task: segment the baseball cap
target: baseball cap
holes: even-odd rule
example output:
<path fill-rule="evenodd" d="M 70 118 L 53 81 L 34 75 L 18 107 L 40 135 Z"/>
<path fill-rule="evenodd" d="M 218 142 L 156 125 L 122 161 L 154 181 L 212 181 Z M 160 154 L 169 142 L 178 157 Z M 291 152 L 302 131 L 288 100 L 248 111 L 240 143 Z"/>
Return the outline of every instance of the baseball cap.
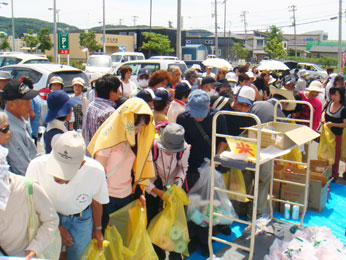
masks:
<path fill-rule="evenodd" d="M 249 78 L 254 78 L 254 76 L 253 72 L 249 71 L 245 73 Z"/>
<path fill-rule="evenodd" d="M 226 74 L 226 79 L 230 82 L 232 82 L 237 83 L 238 81 L 236 74 L 237 73 L 231 72 L 230 72 Z"/>
<path fill-rule="evenodd" d="M 60 117 L 67 116 L 69 113 L 72 107 L 77 104 L 81 104 L 81 102 L 80 98 L 76 97 L 70 98 L 64 90 L 56 90 L 49 94 L 47 100 L 48 111 L 46 114 L 44 118 L 44 122 L 47 123 L 55 119 Z"/>
<path fill-rule="evenodd" d="M 176 85 L 175 89 L 175 93 L 183 94 L 191 90 L 191 87 L 186 83 L 188 82 L 180 82 Z"/>
<path fill-rule="evenodd" d="M 6 71 L 0 71 L 0 80 L 8 80 L 12 78 L 10 73 Z"/>
<path fill-rule="evenodd" d="M 188 99 L 188 106 L 190 110 L 191 116 L 194 118 L 201 118 L 199 119 L 205 118 L 208 114 L 209 109 L 210 99 L 209 95 L 204 91 L 199 89 L 192 91 Z"/>
<path fill-rule="evenodd" d="M 29 85 L 28 85 L 23 82 L 16 79 L 10 79 L 8 83 L 5 86 L 3 90 L 3 99 L 6 100 L 12 100 L 19 99 L 28 100 L 33 98 L 39 94 L 39 91 L 31 89 L 30 89 Z"/>
<path fill-rule="evenodd" d="M 294 83 L 294 78 L 290 75 L 286 75 L 283 80 L 284 84 L 287 85 L 293 83 Z"/>
<path fill-rule="evenodd" d="M 138 76 L 144 75 L 145 74 L 149 76 L 150 75 L 150 71 L 149 70 L 145 68 L 141 68 L 138 72 Z"/>
<path fill-rule="evenodd" d="M 221 84 L 221 83 L 216 81 L 213 77 L 209 76 L 206 77 L 205 76 L 202 80 L 201 85 L 202 86 L 206 84 L 212 84 L 216 86 L 222 85 Z"/>
<path fill-rule="evenodd" d="M 63 87 L 64 85 L 63 79 L 59 76 L 54 76 L 50 79 L 49 83 L 49 87 L 51 84 L 57 83 L 62 85 Z"/>
<path fill-rule="evenodd" d="M 218 82 L 220 84 L 216 85 L 217 88 L 224 87 L 231 87 L 227 79 L 222 79 L 218 80 Z"/>
<path fill-rule="evenodd" d="M 237 101 L 241 103 L 246 103 L 252 105 L 255 100 L 256 94 L 255 90 L 252 87 L 248 86 L 241 86 L 237 94 Z"/>
<path fill-rule="evenodd" d="M 303 69 L 299 71 L 299 77 L 306 76 L 310 74 L 304 69 Z"/>
<path fill-rule="evenodd" d="M 48 174 L 63 180 L 71 180 L 75 175 L 78 171 L 84 159 L 85 155 L 85 150 L 86 146 L 83 138 L 81 134 L 74 131 L 68 131 L 61 135 L 56 141 L 53 145 L 53 148 L 51 152 L 48 157 L 46 168 Z"/>
<path fill-rule="evenodd" d="M 152 91 L 154 90 L 147 88 L 149 89 L 144 89 L 138 92 L 136 96 L 137 97 L 142 99 L 147 102 L 158 100 L 161 100 L 161 98 L 155 96 L 154 92 Z"/>
<path fill-rule="evenodd" d="M 84 87 L 85 83 L 86 82 L 82 79 L 83 78 L 77 77 L 73 79 L 72 82 L 72 86 L 75 85 L 79 85 L 83 87 Z"/>
<path fill-rule="evenodd" d="M 168 92 L 165 88 L 161 87 L 157 89 L 156 89 L 154 93 L 156 97 L 161 98 L 157 100 L 163 101 L 167 101 L 170 100 L 171 96 L 172 96 L 171 93 Z"/>

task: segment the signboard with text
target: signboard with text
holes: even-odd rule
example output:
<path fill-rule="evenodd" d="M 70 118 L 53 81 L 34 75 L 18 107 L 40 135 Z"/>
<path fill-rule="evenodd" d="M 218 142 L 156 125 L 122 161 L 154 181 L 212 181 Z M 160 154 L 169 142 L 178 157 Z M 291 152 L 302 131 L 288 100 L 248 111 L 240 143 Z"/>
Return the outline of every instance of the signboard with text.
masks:
<path fill-rule="evenodd" d="M 69 54 L 69 34 L 67 33 L 59 33 L 58 36 L 58 53 L 61 54 Z"/>

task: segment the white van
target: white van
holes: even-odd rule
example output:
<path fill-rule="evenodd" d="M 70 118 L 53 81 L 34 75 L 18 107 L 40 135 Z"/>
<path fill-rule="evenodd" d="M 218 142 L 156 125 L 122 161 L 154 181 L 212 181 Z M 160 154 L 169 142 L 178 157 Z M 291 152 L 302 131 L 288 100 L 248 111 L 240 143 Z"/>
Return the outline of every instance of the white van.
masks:
<path fill-rule="evenodd" d="M 120 64 L 128 61 L 137 60 L 144 60 L 145 58 L 144 54 L 140 52 L 116 52 L 111 55 L 113 66 L 116 66 Z"/>

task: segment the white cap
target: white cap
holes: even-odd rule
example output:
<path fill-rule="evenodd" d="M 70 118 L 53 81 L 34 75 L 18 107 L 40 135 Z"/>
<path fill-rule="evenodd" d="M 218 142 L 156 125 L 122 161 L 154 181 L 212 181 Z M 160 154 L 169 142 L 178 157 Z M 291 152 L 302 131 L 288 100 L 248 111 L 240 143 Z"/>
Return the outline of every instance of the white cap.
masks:
<path fill-rule="evenodd" d="M 71 180 L 77 172 L 80 167 L 82 162 L 84 159 L 86 146 L 83 138 L 81 134 L 74 131 L 68 131 L 60 136 L 54 144 L 51 152 L 47 161 L 47 165 L 46 169 L 48 174 L 63 180 Z"/>
<path fill-rule="evenodd" d="M 49 83 L 49 87 L 51 84 L 57 83 L 62 85 L 63 87 L 64 85 L 63 79 L 59 76 L 54 76 L 50 79 Z"/>
<path fill-rule="evenodd" d="M 256 96 L 256 92 L 255 91 L 252 87 L 248 86 L 243 86 L 241 87 L 240 87 L 238 92 L 237 95 L 237 101 L 243 103 L 247 103 L 251 105 L 252 105 L 255 100 Z"/>
<path fill-rule="evenodd" d="M 198 70 L 202 71 L 201 66 L 198 64 L 193 64 L 191 67 L 191 68 L 198 69 Z"/>
<path fill-rule="evenodd" d="M 269 80 L 268 84 L 273 84 L 276 80 L 276 78 L 272 77 L 272 76 L 271 74 Z"/>
<path fill-rule="evenodd" d="M 237 73 L 231 72 L 230 72 L 226 74 L 226 78 L 228 80 L 226 81 L 233 82 L 237 83 L 238 81 L 236 74 Z"/>
<path fill-rule="evenodd" d="M 315 80 L 311 82 L 309 86 L 306 90 L 309 91 L 314 91 L 322 93 L 324 91 L 322 90 L 323 86 L 321 82 L 317 80 Z"/>
<path fill-rule="evenodd" d="M 254 78 L 254 76 L 253 72 L 249 71 L 245 73 L 248 77 L 249 75 L 249 78 Z"/>
<path fill-rule="evenodd" d="M 303 69 L 299 71 L 299 77 L 306 76 L 310 74 L 304 69 Z"/>
<path fill-rule="evenodd" d="M 80 85 L 84 87 L 85 83 L 85 82 L 82 78 L 78 77 L 77 77 L 73 79 L 72 82 L 72 86 L 75 85 Z"/>

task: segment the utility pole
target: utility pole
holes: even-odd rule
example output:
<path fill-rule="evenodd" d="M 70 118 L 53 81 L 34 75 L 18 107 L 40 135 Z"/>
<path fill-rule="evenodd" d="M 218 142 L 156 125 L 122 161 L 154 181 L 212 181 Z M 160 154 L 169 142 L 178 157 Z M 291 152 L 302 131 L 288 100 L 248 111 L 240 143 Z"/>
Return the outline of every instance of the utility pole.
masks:
<path fill-rule="evenodd" d="M 119 21 L 119 25 L 122 25 L 123 18 L 122 20 L 120 17 Z"/>
<path fill-rule="evenodd" d="M 226 59 L 227 59 L 226 48 L 226 4 L 227 0 L 224 0 L 224 40 L 223 45 L 224 43 L 223 50 L 223 54 L 224 52 L 223 58 Z"/>
<path fill-rule="evenodd" d="M 342 59 L 342 0 L 339 0 L 339 23 L 338 40 L 338 73 L 340 73 L 341 72 L 342 64 L 341 65 Z"/>
<path fill-rule="evenodd" d="M 246 15 L 247 11 L 242 11 L 241 15 L 239 16 L 243 19 L 242 20 L 244 23 L 245 39 L 245 46 L 247 43 L 247 30 Z"/>
<path fill-rule="evenodd" d="M 136 21 L 138 17 L 139 16 L 132 16 L 133 18 L 134 26 L 136 26 Z"/>
<path fill-rule="evenodd" d="M 295 55 L 297 58 L 297 49 L 296 34 L 296 20 L 295 13 L 297 10 L 296 6 L 294 5 L 290 6 L 289 7 L 289 11 L 292 12 L 293 12 L 293 17 L 291 18 L 293 18 L 294 34 L 294 41 L 295 51 Z"/>
<path fill-rule="evenodd" d="M 103 0 L 103 54 L 106 54 L 106 40 L 105 25 L 105 0 Z"/>
<path fill-rule="evenodd" d="M 56 14 L 56 0 L 54 0 L 53 3 L 54 3 L 53 5 L 53 9 L 54 25 L 54 33 L 53 31 L 54 38 L 53 36 L 54 40 L 54 61 L 57 62 L 57 31 Z"/>
<path fill-rule="evenodd" d="M 215 20 L 215 56 L 217 59 L 218 55 L 218 33 L 217 18 L 217 0 L 215 0 L 215 14 L 214 12 Z"/>
<path fill-rule="evenodd" d="M 179 60 L 183 59 L 182 58 L 181 47 L 181 0 L 177 0 L 177 29 L 176 46 L 176 55 Z"/>

